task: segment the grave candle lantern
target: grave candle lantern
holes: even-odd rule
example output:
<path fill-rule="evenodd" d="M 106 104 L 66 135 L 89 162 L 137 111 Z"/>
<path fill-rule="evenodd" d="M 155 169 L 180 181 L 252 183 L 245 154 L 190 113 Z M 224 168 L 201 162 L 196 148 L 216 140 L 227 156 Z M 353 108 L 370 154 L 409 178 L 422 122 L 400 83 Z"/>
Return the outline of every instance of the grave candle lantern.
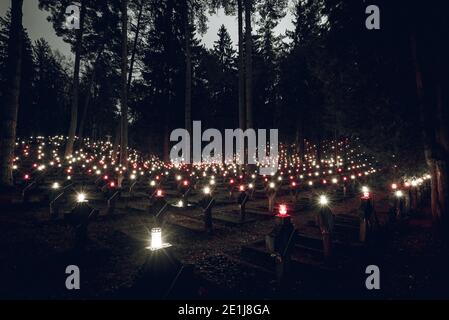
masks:
<path fill-rule="evenodd" d="M 327 206 L 329 203 L 329 201 L 327 197 L 328 196 L 322 195 L 319 198 L 319 203 L 321 207 Z"/>
<path fill-rule="evenodd" d="M 366 195 L 365 192 L 362 198 L 361 196 L 361 202 L 359 211 L 360 223 L 359 235 L 359 239 L 361 242 L 365 242 L 367 234 L 367 233 L 371 228 L 373 223 L 374 213 L 374 206 L 372 198 L 370 196 L 369 192 L 366 192 Z"/>
<path fill-rule="evenodd" d="M 322 235 L 324 258 L 326 259 L 330 258 L 331 254 L 331 244 L 332 246 L 331 235 L 333 230 L 334 224 L 334 216 L 329 206 L 329 198 L 325 195 L 320 195 L 318 202 L 319 206 L 320 206 L 317 217 L 317 221 Z"/>
<path fill-rule="evenodd" d="M 84 203 L 88 202 L 86 198 L 86 194 L 84 193 L 78 193 L 76 197 L 77 203 Z"/>
<path fill-rule="evenodd" d="M 213 230 L 212 223 L 212 209 L 215 203 L 215 199 L 213 198 L 211 194 L 211 190 L 209 186 L 205 186 L 203 190 L 204 196 L 202 200 L 200 202 L 201 207 L 202 205 L 204 216 L 204 223 L 205 229 L 207 233 L 212 234 Z"/>
<path fill-rule="evenodd" d="M 160 249 L 162 246 L 162 233 L 161 228 L 153 228 L 151 231 L 151 249 L 154 250 Z"/>
<path fill-rule="evenodd" d="M 402 190 L 396 190 L 394 194 L 394 199 L 392 208 L 390 208 L 390 214 L 391 214 L 390 218 L 393 222 L 397 219 L 401 219 L 404 212 L 405 206 L 405 201 L 404 197 L 405 195 Z"/>
<path fill-rule="evenodd" d="M 284 218 L 289 216 L 288 214 L 288 210 L 286 205 L 285 204 L 281 204 L 280 206 L 279 204 L 279 211 L 278 209 L 279 214 L 277 216 L 281 218 Z"/>

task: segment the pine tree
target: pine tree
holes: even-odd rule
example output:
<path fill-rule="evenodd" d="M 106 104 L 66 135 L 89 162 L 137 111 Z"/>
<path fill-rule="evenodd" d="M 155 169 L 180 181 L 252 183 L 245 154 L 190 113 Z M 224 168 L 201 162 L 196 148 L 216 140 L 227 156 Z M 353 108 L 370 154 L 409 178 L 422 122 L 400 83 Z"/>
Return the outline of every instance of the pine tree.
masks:
<path fill-rule="evenodd" d="M 254 44 L 253 63 L 254 67 L 253 81 L 255 89 L 254 102 L 255 109 L 259 111 L 255 115 L 255 122 L 258 127 L 279 127 L 279 115 L 276 111 L 279 103 L 279 66 L 282 41 L 283 35 L 275 36 L 274 30 L 286 13 L 287 1 L 275 1 L 271 0 L 257 3 L 257 8 L 260 18 L 257 24 L 258 28 L 253 42 Z M 272 117 L 266 117 L 265 114 L 272 114 Z"/>
<path fill-rule="evenodd" d="M 23 39 L 22 12 L 23 0 L 13 0 L 11 3 L 11 20 L 9 32 L 5 87 L 2 98 L 1 120 L 0 127 L 1 132 L 0 141 L 0 187 L 10 187 L 13 185 L 12 174 L 12 166 L 16 135 L 17 118 L 19 106 L 20 90 L 22 67 Z"/>
<path fill-rule="evenodd" d="M 70 79 L 67 75 L 61 62 L 44 39 L 38 39 L 33 46 L 33 53 L 35 74 L 32 91 L 33 102 L 29 109 L 24 109 L 23 113 L 19 113 L 19 132 L 22 134 L 30 133 L 36 135 L 54 135 L 64 131 L 64 128 L 62 119 L 67 119 L 69 98 L 68 94 Z"/>
<path fill-rule="evenodd" d="M 217 33 L 218 38 L 214 43 L 214 47 L 210 50 L 211 56 L 211 60 L 207 67 L 207 76 L 211 98 L 211 105 L 204 110 L 204 114 L 208 108 L 212 112 L 210 122 L 213 127 L 223 129 L 235 126 L 234 120 L 237 114 L 237 110 L 234 106 L 238 105 L 237 86 L 237 76 L 236 53 L 232 41 L 228 32 L 223 24 Z"/>
<path fill-rule="evenodd" d="M 235 69 L 236 51 L 233 47 L 231 38 L 225 26 L 221 25 L 218 32 L 218 40 L 215 41 L 212 52 L 217 58 L 223 72 Z"/>
<path fill-rule="evenodd" d="M 282 57 L 280 61 L 280 74 L 279 87 L 281 99 L 280 107 L 284 116 L 283 128 L 288 135 L 293 137 L 299 153 L 304 156 L 304 139 L 308 138 L 318 142 L 324 135 L 321 118 L 323 106 L 322 95 L 322 83 L 318 78 L 314 68 L 316 64 L 320 64 L 320 36 L 323 27 L 320 23 L 321 16 L 320 1 L 297 1 L 294 10 L 293 31 L 287 32 L 289 42 L 282 51 Z"/>

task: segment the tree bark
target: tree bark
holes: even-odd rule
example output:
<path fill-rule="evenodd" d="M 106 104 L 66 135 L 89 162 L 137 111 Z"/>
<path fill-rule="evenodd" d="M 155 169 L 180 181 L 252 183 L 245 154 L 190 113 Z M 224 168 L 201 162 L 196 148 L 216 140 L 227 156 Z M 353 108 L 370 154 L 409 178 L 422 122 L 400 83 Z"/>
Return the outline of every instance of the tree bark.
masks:
<path fill-rule="evenodd" d="M 65 153 L 65 157 L 72 156 L 75 137 L 78 118 L 78 111 L 79 89 L 79 82 L 80 68 L 82 48 L 82 40 L 84 29 L 85 7 L 84 2 L 85 1 L 81 0 L 80 5 L 81 5 L 80 14 L 80 28 L 77 32 L 76 38 L 75 53 L 75 57 L 74 72 L 72 88 L 71 113 L 70 128 L 69 126 L 68 139 L 66 144 Z"/>
<path fill-rule="evenodd" d="M 135 60 L 135 58 L 137 51 L 137 47 L 139 39 L 141 25 L 144 5 L 144 1 L 142 0 L 140 3 L 139 11 L 135 35 L 129 70 L 127 84 L 127 92 L 130 92 L 132 81 L 133 72 Z M 122 122 L 120 119 L 114 131 L 113 151 L 112 156 L 114 161 L 116 160 L 122 133 Z"/>
<path fill-rule="evenodd" d="M 191 54 L 190 33 L 190 15 L 189 0 L 185 0 L 185 26 L 184 24 L 185 32 L 185 68 L 186 66 L 185 75 L 185 128 L 191 136 L 192 132 L 192 96 L 192 58 Z M 190 159 L 186 159 L 190 164 Z"/>
<path fill-rule="evenodd" d="M 94 87 L 95 81 L 95 67 L 94 67 L 89 83 L 89 88 L 87 93 L 86 94 L 85 101 L 81 117 L 81 119 L 78 130 L 78 146 L 82 146 L 83 144 L 84 127 L 87 115 L 87 111 L 89 106 L 90 101 L 91 93 Z"/>
<path fill-rule="evenodd" d="M 243 130 L 245 130 L 246 124 L 245 95 L 245 86 L 244 59 L 243 36 L 244 38 L 243 31 L 243 9 L 242 0 L 237 0 L 238 10 L 238 95 L 239 117 L 239 127 Z"/>
<path fill-rule="evenodd" d="M 128 61 L 128 47 L 127 45 L 128 39 L 127 35 L 128 25 L 127 0 L 122 0 L 122 50 L 121 73 L 121 85 L 122 85 L 120 98 L 121 102 L 121 123 L 120 164 L 127 166 L 128 150 L 128 116 L 127 93 L 127 79 L 128 71 L 127 73 Z"/>
<path fill-rule="evenodd" d="M 441 230 L 446 241 L 449 240 L 447 233 L 449 229 L 449 210 L 448 205 L 449 191 L 448 186 L 449 148 L 449 137 L 447 127 L 447 115 L 444 111 L 443 102 L 443 93 L 441 89 L 441 85 L 447 75 L 442 75 L 442 66 L 437 63 L 434 68 L 439 70 L 433 70 L 434 79 L 427 78 L 425 84 L 421 66 L 420 57 L 418 50 L 417 37 L 413 32 L 410 37 L 411 45 L 412 60 L 414 65 L 416 86 L 422 133 L 423 137 L 425 157 L 427 162 L 431 177 L 431 209 L 434 222 L 438 229 Z M 435 99 L 426 99 L 426 95 L 425 90 L 430 91 L 428 95 L 435 94 Z"/>
<path fill-rule="evenodd" d="M 172 82 L 173 84 L 171 69 L 172 67 L 168 59 L 165 63 L 164 67 L 164 71 L 166 79 L 166 86 L 165 90 L 166 100 L 166 107 L 164 110 L 164 115 L 165 121 L 163 128 L 163 160 L 167 163 L 170 159 L 169 155 L 170 149 L 169 151 L 170 140 L 169 142 L 170 134 L 170 129 L 169 125 L 170 119 L 170 112 L 172 109 Z M 167 0 L 166 15 L 168 21 L 165 26 L 165 35 L 164 39 L 165 43 L 165 53 L 168 57 L 172 54 L 173 24 L 173 20 L 174 0 Z"/>
<path fill-rule="evenodd" d="M 95 74 L 97 65 L 103 51 L 103 47 L 101 47 L 97 54 L 95 61 L 92 68 L 92 74 L 89 83 L 89 87 L 88 91 L 86 95 L 85 102 L 81 119 L 79 126 L 78 133 L 79 145 L 83 145 L 83 142 L 84 128 L 87 115 L 87 111 L 89 107 L 90 100 L 92 92 L 94 88 L 95 82 Z"/>
<path fill-rule="evenodd" d="M 253 47 L 252 42 L 251 12 L 252 8 L 252 0 L 244 0 L 245 8 L 245 30 L 246 38 L 245 36 L 246 46 L 246 50 L 245 54 L 246 62 L 245 68 L 246 96 L 246 128 L 248 129 L 253 128 L 253 123 L 252 98 L 252 84 L 253 80 L 252 67 L 252 51 Z"/>
<path fill-rule="evenodd" d="M 141 0 L 139 6 L 139 10 L 137 22 L 135 35 L 134 39 L 132 52 L 131 56 L 129 72 L 128 77 L 127 92 L 131 92 L 130 91 L 132 80 L 134 66 L 136 53 L 137 53 L 137 48 L 139 40 L 140 30 L 142 22 L 142 18 L 144 5 L 144 0 Z"/>
<path fill-rule="evenodd" d="M 8 69 L 6 89 L 1 115 L 0 158 L 0 187 L 11 187 L 13 184 L 13 179 L 12 170 L 16 135 L 17 117 L 19 105 L 20 86 L 22 65 L 23 35 L 23 28 L 22 24 L 23 14 L 22 12 L 23 0 L 11 0 L 11 26 L 9 34 L 8 53 L 7 71 Z"/>
<path fill-rule="evenodd" d="M 117 160 L 117 154 L 119 150 L 120 141 L 121 137 L 121 119 L 119 118 L 117 122 L 116 127 L 114 133 L 113 151 L 112 156 L 112 160 L 115 161 Z"/>

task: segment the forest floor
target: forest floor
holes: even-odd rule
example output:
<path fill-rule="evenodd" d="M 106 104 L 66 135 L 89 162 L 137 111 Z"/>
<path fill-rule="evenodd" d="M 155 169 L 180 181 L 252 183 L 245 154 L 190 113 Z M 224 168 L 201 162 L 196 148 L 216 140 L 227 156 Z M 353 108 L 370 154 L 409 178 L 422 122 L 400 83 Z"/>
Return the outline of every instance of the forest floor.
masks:
<path fill-rule="evenodd" d="M 355 290 L 336 289 L 342 286 L 322 285 L 346 280 L 318 275 L 311 278 L 309 273 L 296 274 L 287 286 L 279 290 L 274 275 L 245 261 L 242 257 L 241 247 L 264 239 L 276 223 L 271 219 L 260 219 L 255 222 L 239 225 L 215 224 L 215 234 L 209 235 L 194 228 L 199 222 L 188 215 L 170 214 L 164 229 L 164 238 L 173 245 L 171 249 L 176 257 L 182 262 L 193 266 L 193 289 L 186 298 L 196 299 L 237 298 L 293 299 L 302 298 L 377 298 L 386 299 L 449 298 L 447 269 L 449 265 L 441 241 L 434 236 L 429 213 L 425 210 L 404 222 L 387 225 L 387 194 L 377 193 L 376 198 L 376 209 L 383 226 L 381 236 L 373 240 L 374 254 L 366 255 L 350 281 L 360 281 Z M 132 212 L 99 217 L 89 225 L 89 243 L 83 252 L 72 251 L 74 234 L 63 220 L 49 221 L 47 207 L 32 207 L 25 210 L 0 211 L 0 298 L 6 299 L 23 298 L 89 299 L 122 298 L 132 297 L 138 274 L 148 255 L 149 226 L 152 220 L 147 214 Z M 301 233 L 316 234 L 316 228 L 310 227 L 313 209 L 292 213 L 292 222 Z M 364 288 L 366 276 L 364 268 L 371 263 L 380 267 L 381 289 L 370 293 Z M 67 290 L 65 286 L 66 275 L 65 270 L 68 265 L 78 265 L 81 273 L 81 290 Z M 354 198 L 333 205 L 334 214 L 344 213 L 356 216 L 359 200 Z"/>

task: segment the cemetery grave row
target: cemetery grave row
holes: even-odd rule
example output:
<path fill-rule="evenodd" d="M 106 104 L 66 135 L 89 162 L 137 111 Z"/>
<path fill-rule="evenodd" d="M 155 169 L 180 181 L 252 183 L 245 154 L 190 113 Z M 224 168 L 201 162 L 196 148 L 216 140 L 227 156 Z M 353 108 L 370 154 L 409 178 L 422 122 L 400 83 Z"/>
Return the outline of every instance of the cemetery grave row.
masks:
<path fill-rule="evenodd" d="M 305 273 L 345 271 L 347 273 L 354 269 L 354 257 L 361 257 L 365 245 L 379 225 L 374 207 L 373 195 L 369 187 L 362 187 L 377 170 L 372 159 L 360 152 L 358 147 L 347 140 L 323 142 L 318 153 L 317 146 L 307 143 L 305 155 L 299 155 L 292 151 L 292 146 L 281 145 L 278 172 L 272 176 L 263 176 L 256 174 L 257 170 L 246 172 L 234 164 L 205 163 L 189 165 L 175 165 L 163 162 L 153 156 L 147 157 L 130 148 L 127 167 L 114 162 L 112 145 L 107 142 L 85 140 L 83 146 L 66 160 L 61 156 L 65 140 L 62 136 L 52 137 L 38 137 L 17 141 L 17 149 L 14 161 L 14 179 L 21 196 L 13 201 L 26 205 L 39 205 L 48 206 L 48 219 L 53 220 L 63 219 L 66 223 L 74 228 L 76 234 L 75 245 L 82 248 L 87 240 L 89 222 L 103 216 L 137 213 L 151 216 L 153 221 L 149 227 L 156 235 L 149 240 L 151 249 L 165 249 L 161 234 L 165 223 L 175 224 L 201 233 L 205 231 L 210 234 L 224 226 L 236 227 L 262 220 L 274 219 L 272 232 L 263 239 L 251 244 L 242 246 L 241 260 L 275 274 L 280 285 L 295 269 Z M 429 196 L 429 175 L 419 178 L 393 183 L 391 187 L 390 220 L 402 219 Z M 360 205 L 358 216 L 347 214 L 333 214 L 330 204 L 344 201 L 360 194 Z M 291 216 L 299 216 L 310 210 L 316 212 L 315 219 L 307 221 L 314 234 L 299 233 L 292 222 Z"/>

